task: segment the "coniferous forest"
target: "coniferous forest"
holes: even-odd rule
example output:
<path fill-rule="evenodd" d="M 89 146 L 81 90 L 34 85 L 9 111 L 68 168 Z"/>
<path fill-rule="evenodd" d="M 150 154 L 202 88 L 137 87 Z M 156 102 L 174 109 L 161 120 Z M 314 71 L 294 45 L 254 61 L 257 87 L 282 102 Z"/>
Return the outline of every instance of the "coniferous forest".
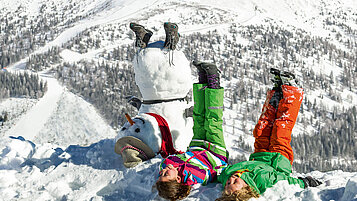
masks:
<path fill-rule="evenodd" d="M 215 62 L 221 71 L 221 78 L 226 88 L 225 98 L 229 104 L 225 106 L 227 110 L 235 111 L 236 116 L 231 119 L 225 119 L 224 124 L 233 127 L 233 132 L 242 132 L 243 136 L 237 139 L 237 146 L 249 153 L 254 149 L 244 141 L 244 136 L 251 136 L 253 127 L 260 114 L 266 91 L 271 86 L 269 70 L 271 67 L 293 71 L 296 75 L 300 85 L 304 88 L 306 96 L 303 102 L 297 124 L 299 128 L 292 141 L 295 157 L 294 169 L 300 172 L 309 172 L 313 170 L 325 171 L 339 169 L 346 171 L 357 171 L 357 127 L 356 123 L 357 105 L 351 94 L 357 94 L 357 42 L 351 37 L 342 37 L 345 35 L 357 37 L 357 30 L 348 24 L 345 11 L 330 13 L 322 10 L 320 15 L 327 15 L 322 26 L 335 34 L 328 37 L 317 36 L 298 28 L 280 26 L 267 20 L 265 25 L 241 25 L 231 22 L 227 32 L 223 33 L 213 29 L 209 31 L 182 34 L 177 48 L 184 52 L 188 60 L 201 60 Z M 71 91 L 93 104 L 108 123 L 115 128 L 119 128 L 125 121 L 124 113 L 137 114 L 137 109 L 127 103 L 126 97 L 133 95 L 140 98 L 140 92 L 135 84 L 133 67 L 131 62 L 136 51 L 133 45 L 135 37 L 125 24 L 113 24 L 95 26 L 86 29 L 61 46 L 55 46 L 41 53 L 33 54 L 27 58 L 26 69 L 36 72 L 47 70 L 54 72 L 58 80 Z M 45 12 L 35 19 L 24 19 L 21 34 L 16 34 L 15 30 L 19 23 L 9 15 L 0 19 L 0 35 L 3 40 L 0 43 L 0 65 L 4 67 L 14 63 L 31 54 L 37 49 L 57 37 L 60 32 L 86 16 L 77 16 L 64 20 L 66 14 L 78 9 L 80 5 L 73 5 L 56 13 L 46 14 L 46 9 L 61 10 L 53 5 L 47 5 L 40 8 Z M 46 84 L 31 74 L 13 74 L 1 72 L 0 77 L 0 99 L 23 96 L 34 98 L 41 98 L 46 90 Z M 84 59 L 74 62 L 67 62 L 61 56 L 62 50 L 69 50 L 80 54 L 84 54 L 94 50 L 100 50 L 94 59 Z M 322 72 L 323 68 L 336 68 L 328 75 Z M 130 39 L 133 44 L 121 43 L 125 39 Z M 244 160 L 244 157 L 238 157 L 230 160 L 235 161 Z M 14 13 L 20 13 L 23 9 L 19 7 Z M 353 17 L 353 23 L 357 24 L 357 18 Z M 114 48 L 105 48 L 116 43 Z M 102 7 L 90 12 L 98 12 Z"/>
<path fill-rule="evenodd" d="M 43 96 L 47 89 L 47 83 L 40 80 L 38 75 L 27 73 L 22 73 L 14 74 L 7 72 L 1 72 L 0 70 L 0 100 L 7 98 L 14 97 L 21 97 L 37 99 L 42 97 Z"/>

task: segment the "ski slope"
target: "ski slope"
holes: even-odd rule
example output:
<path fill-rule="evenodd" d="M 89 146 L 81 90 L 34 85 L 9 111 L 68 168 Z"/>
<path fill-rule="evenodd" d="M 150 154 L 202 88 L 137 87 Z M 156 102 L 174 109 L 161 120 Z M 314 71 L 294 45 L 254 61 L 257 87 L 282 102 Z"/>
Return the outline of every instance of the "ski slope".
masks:
<path fill-rule="evenodd" d="M 44 125 L 56 108 L 58 102 L 60 97 L 63 92 L 63 87 L 59 85 L 56 79 L 51 77 L 47 77 L 43 72 L 40 77 L 46 81 L 48 85 L 48 89 L 44 96 L 40 100 L 37 104 L 20 119 L 19 122 L 6 133 L 9 136 L 18 136 L 21 132 L 21 135 L 27 139 L 32 140 L 40 131 L 44 126 Z"/>

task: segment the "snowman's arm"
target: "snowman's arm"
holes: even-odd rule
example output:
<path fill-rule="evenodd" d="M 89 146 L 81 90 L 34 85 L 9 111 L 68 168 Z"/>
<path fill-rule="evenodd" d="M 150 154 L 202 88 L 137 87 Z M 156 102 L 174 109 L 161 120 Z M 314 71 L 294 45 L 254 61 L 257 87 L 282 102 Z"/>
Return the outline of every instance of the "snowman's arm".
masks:
<path fill-rule="evenodd" d="M 193 117 L 193 108 L 195 107 L 191 106 L 190 108 L 186 108 L 185 111 L 185 116 L 186 118 Z"/>

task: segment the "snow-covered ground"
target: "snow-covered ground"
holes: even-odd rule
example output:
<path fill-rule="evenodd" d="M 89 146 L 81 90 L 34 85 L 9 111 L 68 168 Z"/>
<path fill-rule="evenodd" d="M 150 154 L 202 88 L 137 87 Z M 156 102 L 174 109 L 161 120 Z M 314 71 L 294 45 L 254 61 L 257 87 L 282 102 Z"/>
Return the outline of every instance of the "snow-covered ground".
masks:
<path fill-rule="evenodd" d="M 114 143 L 113 139 L 103 139 L 92 143 L 88 146 L 72 145 L 65 147 L 60 147 L 50 143 L 34 143 L 21 137 L 0 137 L 1 152 L 0 159 L 0 200 L 125 200 L 159 200 L 156 191 L 151 188 L 158 174 L 158 168 L 161 158 L 157 157 L 130 169 L 124 167 L 120 158 L 113 151 Z M 346 201 L 357 200 L 357 173 L 352 173 L 337 171 L 323 173 L 316 171 L 305 175 L 294 173 L 293 176 L 305 176 L 310 175 L 323 181 L 322 185 L 316 188 L 301 189 L 297 186 L 290 185 L 285 181 L 280 181 L 272 188 L 267 190 L 258 200 L 337 200 Z M 212 183 L 207 186 L 196 185 L 190 196 L 185 200 L 211 200 L 220 196 L 221 184 Z"/>
<path fill-rule="evenodd" d="M 0 127 L 0 134 L 2 135 L 8 130 L 14 126 L 21 117 L 39 101 L 35 99 L 21 98 L 9 98 L 0 102 L 0 115 L 4 116 L 6 111 L 8 114 L 8 120 L 4 125 Z"/>
<path fill-rule="evenodd" d="M 11 112 L 12 117 L 8 125 L 16 125 L 11 127 L 0 127 L 0 195 L 0 200 L 159 200 L 157 193 L 153 188 L 158 172 L 158 166 L 162 158 L 158 157 L 127 170 L 122 164 L 121 158 L 114 153 L 114 138 L 116 134 L 88 102 L 70 92 L 58 83 L 52 75 L 44 72 L 39 75 L 48 82 L 48 92 L 39 100 L 32 100 L 17 98 L 8 99 L 0 103 L 0 115 L 3 110 Z M 241 1 L 232 0 L 216 1 L 211 0 L 201 1 L 185 0 L 179 2 L 212 9 L 220 9 L 234 11 L 236 15 L 225 18 L 225 23 L 215 24 L 206 23 L 209 19 L 196 26 L 190 24 L 183 24 L 180 28 L 182 34 L 215 29 L 223 33 L 230 23 L 248 24 L 260 24 L 267 17 L 304 29 L 315 35 L 326 36 L 327 32 L 321 32 L 321 24 L 318 18 L 320 1 L 295 0 L 282 3 L 278 1 L 247 0 Z M 121 0 L 113 2 L 110 8 L 89 19 L 85 19 L 66 30 L 53 41 L 35 52 L 40 53 L 45 51 L 54 46 L 60 46 L 85 29 L 97 25 L 124 22 L 134 19 L 142 19 L 149 26 L 161 26 L 163 21 L 168 21 L 178 19 L 193 10 L 183 8 L 179 11 L 174 8 L 148 19 L 144 19 L 143 14 L 148 9 L 157 9 L 167 1 L 161 0 L 142 0 L 128 1 Z M 266 191 L 259 200 L 334 200 L 344 201 L 357 200 L 357 173 L 351 172 L 335 171 L 323 173 L 316 171 L 303 175 L 295 172 L 292 176 L 305 176 L 310 175 L 324 182 L 317 188 L 300 189 L 296 186 L 291 186 L 283 181 L 279 182 L 272 188 Z M 236 122 L 229 120 L 236 115 L 233 111 L 228 111 L 223 115 L 226 120 L 225 135 L 228 148 L 233 158 L 239 155 L 249 155 L 236 146 L 232 127 Z M 197 185 L 186 200 L 213 200 L 220 195 L 221 185 L 214 183 L 204 187 Z M 2 7 L 9 9 L 15 8 L 20 4 L 28 6 L 31 14 L 36 14 L 40 0 L 16 1 L 0 0 Z M 64 60 L 71 62 L 94 57 L 99 50 L 83 54 L 75 53 L 65 49 L 61 54 Z M 106 1 L 98 0 L 90 2 L 77 0 L 88 4 L 83 12 L 103 6 Z M 9 67 L 9 71 L 23 70 L 27 57 L 19 62 Z M 345 0 L 340 3 L 348 9 L 357 7 L 355 0 Z M 331 71 L 335 70 L 324 64 L 323 73 L 329 75 Z M 324 1 L 328 8 L 334 6 L 335 0 Z M 164 35 L 163 28 L 152 39 L 158 39 Z M 247 144 L 252 144 L 253 136 L 246 136 Z M 351 99 L 344 93 L 345 99 Z M 350 106 L 355 104 L 352 98 Z M 106 49 L 118 47 L 113 45 Z"/>

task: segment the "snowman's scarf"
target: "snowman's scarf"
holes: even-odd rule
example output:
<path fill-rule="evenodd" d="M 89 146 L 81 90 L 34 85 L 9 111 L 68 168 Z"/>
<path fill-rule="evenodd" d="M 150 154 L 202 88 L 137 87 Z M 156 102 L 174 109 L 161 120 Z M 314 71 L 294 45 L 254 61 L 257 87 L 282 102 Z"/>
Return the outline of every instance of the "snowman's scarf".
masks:
<path fill-rule="evenodd" d="M 157 114 L 153 113 L 145 113 L 152 116 L 157 120 L 161 132 L 162 140 L 161 148 L 159 152 L 162 157 L 165 158 L 170 155 L 173 154 L 179 154 L 183 153 L 182 151 L 178 151 L 174 148 L 172 140 L 172 138 L 169 126 L 166 120 L 161 116 Z"/>

